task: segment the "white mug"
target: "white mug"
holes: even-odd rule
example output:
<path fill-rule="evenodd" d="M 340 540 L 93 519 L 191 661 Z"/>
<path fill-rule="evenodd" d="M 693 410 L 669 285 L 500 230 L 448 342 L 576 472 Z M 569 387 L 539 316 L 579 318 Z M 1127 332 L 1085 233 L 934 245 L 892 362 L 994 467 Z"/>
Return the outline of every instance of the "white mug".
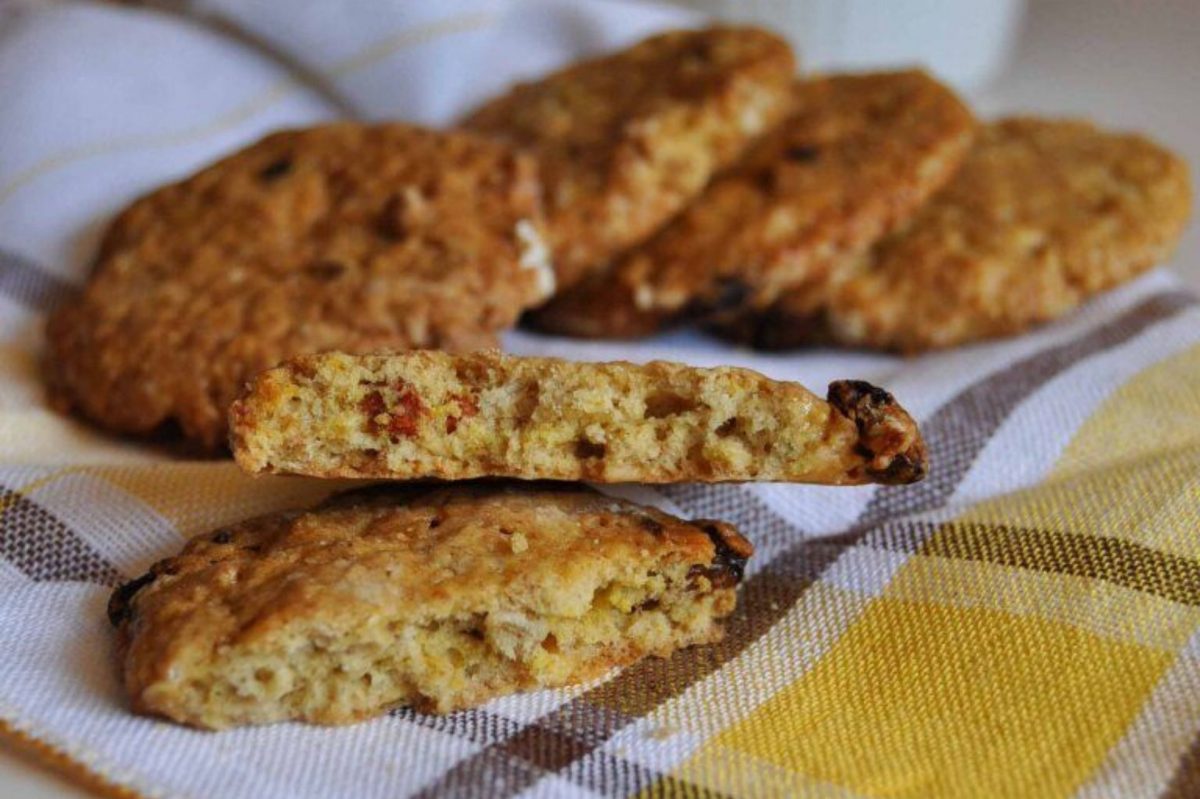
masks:
<path fill-rule="evenodd" d="M 803 71 L 857 70 L 916 65 L 924 66 L 961 91 L 981 89 L 1002 70 L 1013 49 L 1024 7 L 1024 0 L 676 0 L 682 4 L 725 20 L 747 22 L 770 28 L 789 39 L 799 57 Z"/>

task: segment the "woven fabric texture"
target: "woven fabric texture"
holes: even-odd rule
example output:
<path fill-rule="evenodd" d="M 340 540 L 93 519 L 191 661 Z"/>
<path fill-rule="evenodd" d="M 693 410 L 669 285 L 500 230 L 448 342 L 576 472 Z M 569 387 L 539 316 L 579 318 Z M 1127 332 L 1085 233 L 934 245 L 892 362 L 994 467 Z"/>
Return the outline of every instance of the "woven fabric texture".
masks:
<path fill-rule="evenodd" d="M 737 524 L 758 547 L 723 643 L 645 662 L 577 689 L 530 693 L 440 718 L 402 710 L 357 726 L 329 729 L 287 724 L 212 735 L 130 715 L 120 687 L 104 607 L 110 589 L 201 532 L 251 515 L 315 502 L 340 485 L 313 480 L 245 477 L 229 461 L 183 461 L 161 446 L 117 440 L 48 409 L 40 382 L 44 315 L 82 282 L 99 231 L 115 211 L 136 196 L 272 129 L 351 113 L 440 123 L 510 80 L 693 18 L 644 3 L 461 2 L 364 6 L 310 2 L 278 4 L 199 0 L 193 12 L 242 30 L 238 37 L 156 12 L 92 5 L 29 5 L 0 14 L 0 452 L 0 726 L 100 789 L 125 795 L 206 797 L 585 796 L 1197 796 L 1200 784 L 1200 306 L 1167 272 L 1158 272 L 1092 303 L 1067 320 L 1020 338 L 914 359 L 830 352 L 765 357 L 683 332 L 638 344 L 579 343 L 511 333 L 508 350 L 588 359 L 665 357 L 704 365 L 738 363 L 821 390 L 830 378 L 861 377 L 889 387 L 920 421 L 930 447 L 931 474 L 918 486 L 840 489 L 798 486 L 618 486 L 608 490 L 689 516 L 718 517 Z"/>

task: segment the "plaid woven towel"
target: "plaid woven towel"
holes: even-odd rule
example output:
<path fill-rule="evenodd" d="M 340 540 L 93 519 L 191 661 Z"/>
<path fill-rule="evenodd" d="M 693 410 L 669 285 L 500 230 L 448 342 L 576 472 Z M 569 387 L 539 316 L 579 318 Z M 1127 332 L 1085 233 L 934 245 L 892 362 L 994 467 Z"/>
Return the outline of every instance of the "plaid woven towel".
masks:
<path fill-rule="evenodd" d="M 272 128 L 328 118 L 340 107 L 436 122 L 514 77 L 585 50 L 619 44 L 682 18 L 649 5 L 470 2 L 381 6 L 361 15 L 327 14 L 329 4 L 289 3 L 286 13 L 213 0 L 199 10 L 240 14 L 247 36 L 289 51 L 337 94 L 324 97 L 245 44 L 151 12 L 53 5 L 0 18 L 0 413 L 0 718 L 5 736 L 23 739 L 94 788 L 124 795 L 205 797 L 681 795 L 962 796 L 1197 796 L 1200 785 L 1200 307 L 1163 272 L 1100 299 L 1069 320 L 1018 339 L 911 360 L 839 353 L 763 357 L 683 334 L 637 345 L 584 344 L 512 334 L 509 349 L 584 358 L 674 358 L 699 364 L 736 363 L 821 388 L 832 377 L 861 377 L 886 385 L 919 417 L 931 449 L 932 474 L 919 486 L 847 489 L 761 485 L 612 489 L 685 515 L 724 518 L 738 525 L 759 547 L 723 643 L 634 666 L 590 686 L 511 697 L 443 718 L 402 711 L 348 729 L 285 725 L 210 734 L 130 715 L 119 687 L 104 606 L 110 588 L 181 546 L 183 538 L 255 513 L 313 502 L 337 486 L 300 479 L 248 479 L 228 462 L 180 462 L 148 446 L 114 440 L 47 410 L 37 366 L 45 311 L 82 279 L 98 229 L 130 198 Z"/>

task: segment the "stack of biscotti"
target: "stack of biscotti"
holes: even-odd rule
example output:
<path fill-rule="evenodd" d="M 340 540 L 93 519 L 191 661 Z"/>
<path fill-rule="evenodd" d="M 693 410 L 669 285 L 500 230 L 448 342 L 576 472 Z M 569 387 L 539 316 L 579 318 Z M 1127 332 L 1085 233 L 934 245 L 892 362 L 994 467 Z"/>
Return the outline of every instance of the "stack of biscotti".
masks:
<path fill-rule="evenodd" d="M 359 720 L 401 705 L 438 713 L 468 707 L 515 690 L 574 684 L 642 659 L 720 640 L 753 547 L 731 524 L 712 520 L 686 521 L 576 483 L 783 480 L 839 485 L 914 482 L 926 473 L 925 449 L 915 423 L 887 392 L 860 381 L 835 382 L 824 400 L 801 387 L 737 368 L 702 369 L 671 363 L 577 363 L 484 351 L 470 354 L 418 351 L 364 355 L 333 353 L 300 357 L 259 375 L 230 409 L 233 455 L 247 472 L 384 479 L 384 484 L 338 496 L 315 508 L 258 518 L 200 537 L 112 595 L 108 613 L 122 638 L 124 680 L 135 709 L 209 729 L 293 719 L 332 724 Z"/>
<path fill-rule="evenodd" d="M 1014 117 L 980 125 L 955 93 L 921 71 L 822 76 L 793 82 L 787 117 L 766 132 L 678 213 L 637 242 L 622 236 L 626 248 L 581 249 L 577 220 L 564 211 L 549 219 L 549 237 L 564 251 L 557 294 L 528 315 L 530 325 L 547 332 L 590 338 L 634 338 L 682 324 L 701 324 L 729 339 L 769 349 L 831 344 L 915 353 L 1019 332 L 1073 310 L 1088 298 L 1136 276 L 1167 258 L 1188 222 L 1191 191 L 1186 163 L 1139 135 L 1109 133 L 1083 121 Z M 602 66 L 584 64 L 524 86 L 466 116 L 463 126 L 521 146 L 546 166 L 549 195 L 578 213 L 580 185 L 619 186 L 637 172 L 590 159 L 598 140 L 581 116 L 574 125 L 559 124 L 564 109 L 588 102 L 586 75 Z M 608 219 L 595 214 L 588 222 L 603 231 Z"/>
<path fill-rule="evenodd" d="M 109 228 L 87 286 L 49 322 L 50 380 L 59 403 L 112 430 L 139 435 L 173 426 L 208 452 L 230 447 L 246 471 L 384 481 L 315 506 L 244 522 L 200 537 L 112 595 L 109 615 L 122 634 L 124 679 L 136 710 L 210 728 L 293 719 L 341 724 L 405 705 L 442 713 L 518 690 L 575 684 L 637 660 L 719 640 L 753 548 L 723 521 L 679 519 L 580 484 L 778 480 L 833 485 L 915 482 L 927 469 L 918 428 L 887 392 L 859 381 L 834 382 L 825 398 L 745 370 L 507 357 L 487 348 L 520 317 L 544 331 L 591 337 L 633 337 L 688 323 L 764 348 L 833 343 L 912 352 L 1016 332 L 1061 314 L 1163 259 L 1182 232 L 1191 196 L 1185 165 L 1149 140 L 1068 121 L 1017 118 L 981 125 L 951 91 L 920 71 L 796 78 L 794 57 L 780 37 L 751 28 L 669 32 L 517 87 L 466 116 L 457 130 L 435 131 L 400 123 L 331 125 L 277 134 L 131 205 Z"/>

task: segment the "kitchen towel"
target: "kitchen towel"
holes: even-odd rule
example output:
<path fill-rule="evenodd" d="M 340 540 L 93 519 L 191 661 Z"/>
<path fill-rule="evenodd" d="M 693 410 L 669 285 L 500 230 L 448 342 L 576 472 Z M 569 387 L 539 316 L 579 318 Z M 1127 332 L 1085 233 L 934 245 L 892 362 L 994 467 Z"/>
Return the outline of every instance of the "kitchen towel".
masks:
<path fill-rule="evenodd" d="M 0 8 L 0 729 L 98 791 L 123 796 L 239 797 L 554 796 L 1197 796 L 1200 783 L 1200 306 L 1172 275 L 1162 270 L 1098 299 L 1063 321 L 1018 338 L 909 359 L 828 350 L 764 356 L 685 332 L 636 343 L 577 342 L 514 332 L 504 338 L 507 350 L 589 359 L 678 359 L 701 365 L 739 364 L 821 390 L 831 378 L 863 378 L 888 387 L 919 418 L 930 448 L 931 475 L 917 486 L 838 489 L 783 484 L 606 488 L 690 516 L 726 518 L 758 546 L 723 643 L 646 661 L 582 688 L 524 694 L 440 718 L 402 710 L 344 729 L 287 724 L 213 734 L 130 715 L 118 678 L 104 605 L 111 588 L 179 548 L 185 538 L 247 516 L 316 501 L 337 485 L 299 478 L 248 478 L 227 460 L 182 461 L 160 446 L 113 438 L 47 408 L 40 378 L 45 314 L 82 283 L 99 234 L 114 213 L 140 193 L 185 174 L 270 130 L 350 115 L 441 124 L 506 84 L 578 56 L 626 44 L 660 28 L 700 23 L 690 11 L 644 3 L 469 0 L 421 3 L 201 0 L 154 8 L 12 0 Z"/>

